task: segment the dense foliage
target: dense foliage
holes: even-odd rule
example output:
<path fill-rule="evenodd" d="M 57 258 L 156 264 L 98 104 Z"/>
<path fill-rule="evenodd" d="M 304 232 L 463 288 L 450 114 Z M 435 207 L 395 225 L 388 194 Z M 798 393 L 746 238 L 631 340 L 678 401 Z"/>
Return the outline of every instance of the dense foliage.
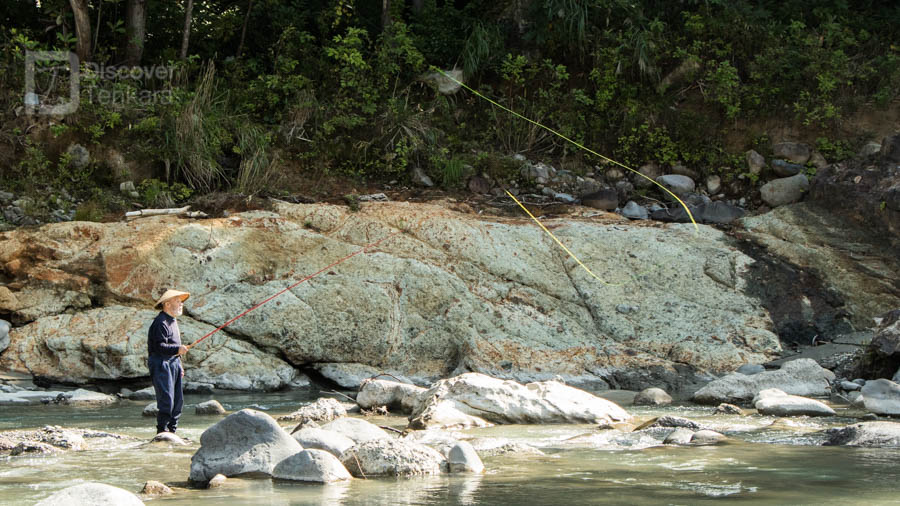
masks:
<path fill-rule="evenodd" d="M 685 164 L 703 172 L 728 172 L 747 148 L 765 146 L 766 131 L 756 126 L 771 118 L 793 123 L 828 156 L 839 156 L 866 132 L 847 133 L 843 119 L 866 108 L 887 108 L 900 94 L 899 4 L 891 1 L 711 0 L 503 0 L 379 2 L 356 0 L 195 0 L 187 55 L 180 58 L 187 0 L 5 0 L 0 8 L 0 100 L 3 124 L 0 157 L 5 185 L 21 191 L 70 186 L 84 191 L 116 184 L 121 177 L 100 161 L 75 171 L 64 149 L 72 141 L 114 146 L 152 168 L 143 190 L 155 198 L 221 189 L 246 193 L 288 191 L 292 181 L 314 171 L 371 178 L 402 179 L 414 165 L 449 187 L 460 183 L 471 170 L 503 177 L 511 165 L 503 159 L 515 153 L 552 160 L 576 171 L 590 170 L 598 161 L 540 129 L 496 109 L 464 90 L 448 96 L 438 93 L 430 76 L 435 68 L 463 70 L 467 84 L 507 106 L 601 152 L 627 163 Z M 82 61 L 80 106 L 76 114 L 49 118 L 43 135 L 29 128 L 38 118 L 21 115 L 26 50 L 77 50 L 79 39 L 72 5 L 83 1 L 90 24 L 88 64 Z M 104 74 L 102 66 L 118 66 L 135 56 L 127 46 L 135 41 L 129 16 L 132 3 L 145 5 L 145 31 L 139 63 L 171 70 L 138 80 Z M 68 86 L 63 79 L 37 83 L 46 96 Z"/>

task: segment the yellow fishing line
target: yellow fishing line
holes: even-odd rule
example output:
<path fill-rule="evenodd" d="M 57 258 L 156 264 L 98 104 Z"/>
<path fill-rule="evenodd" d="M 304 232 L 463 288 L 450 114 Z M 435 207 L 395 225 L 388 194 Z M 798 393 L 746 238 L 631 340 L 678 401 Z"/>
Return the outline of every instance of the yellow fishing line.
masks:
<path fill-rule="evenodd" d="M 479 97 L 487 101 L 493 105 L 543 129 L 576 146 L 598 157 L 625 169 L 649 181 L 660 188 L 674 198 L 686 211 L 695 229 L 695 234 L 699 232 L 699 228 L 689 208 L 679 197 L 659 183 L 647 176 L 615 160 L 600 154 L 581 144 L 550 128 L 540 123 L 518 113 L 508 108 L 485 96 L 463 83 L 455 79 L 440 69 L 433 68 L 447 78 Z"/>
<path fill-rule="evenodd" d="M 622 286 L 622 284 L 614 284 L 605 282 L 597 276 L 572 252 L 548 229 L 514 196 L 506 189 L 506 194 L 520 206 L 525 212 L 533 220 L 564 250 L 589 274 L 594 278 L 604 284 L 611 286 Z"/>

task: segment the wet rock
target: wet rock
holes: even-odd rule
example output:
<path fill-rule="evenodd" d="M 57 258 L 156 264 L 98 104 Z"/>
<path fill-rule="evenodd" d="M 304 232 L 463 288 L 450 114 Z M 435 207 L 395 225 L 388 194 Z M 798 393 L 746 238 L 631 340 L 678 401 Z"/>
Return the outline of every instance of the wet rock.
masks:
<path fill-rule="evenodd" d="M 99 406 L 113 404 L 119 400 L 116 397 L 98 392 L 81 389 L 76 389 L 75 391 L 68 393 L 64 397 L 63 403 L 68 405 L 87 406 Z"/>
<path fill-rule="evenodd" d="M 358 444 L 364 443 L 369 441 L 389 438 L 388 433 L 379 427 L 365 420 L 357 418 L 340 418 L 321 426 L 321 429 L 336 432 L 349 438 Z"/>
<path fill-rule="evenodd" d="M 531 445 L 519 441 L 515 441 L 503 438 L 477 438 L 469 441 L 481 458 L 495 457 L 500 455 L 513 454 L 530 455 L 539 456 L 545 454 L 541 450 Z"/>
<path fill-rule="evenodd" d="M 738 368 L 736 372 L 741 374 L 748 375 L 752 375 L 760 373 L 765 372 L 765 367 L 760 364 L 745 364 Z"/>
<path fill-rule="evenodd" d="M 759 175 L 766 166 L 765 159 L 764 157 L 754 150 L 750 150 L 746 152 L 746 157 L 748 172 L 755 175 Z"/>
<path fill-rule="evenodd" d="M 783 142 L 779 143 L 776 143 L 772 146 L 773 150 L 773 154 L 775 157 L 784 159 L 799 165 L 803 165 L 810 159 L 811 151 L 809 145 L 803 143 L 789 142 Z"/>
<path fill-rule="evenodd" d="M 882 157 L 889 161 L 900 163 L 900 134 L 896 134 L 885 137 L 882 143 L 879 151 Z"/>
<path fill-rule="evenodd" d="M 726 415 L 739 415 L 743 416 L 745 414 L 743 410 L 739 407 L 732 404 L 724 403 L 720 403 L 717 407 L 714 414 L 719 415 L 719 414 Z"/>
<path fill-rule="evenodd" d="M 291 434 L 304 449 L 316 449 L 326 451 L 337 457 L 339 457 L 348 449 L 357 443 L 348 437 L 338 432 L 319 428 L 303 428 Z"/>
<path fill-rule="evenodd" d="M 840 445 L 870 447 L 891 447 L 900 446 L 900 423 L 885 421 L 873 421 L 853 424 L 843 428 L 835 429 L 829 429 L 825 431 L 829 438 L 823 445 L 835 446 Z"/>
<path fill-rule="evenodd" d="M 633 176 L 634 184 L 637 188 L 647 188 L 655 185 L 652 183 L 663 174 L 659 166 L 653 161 L 642 166 L 638 169 L 638 173 L 646 177 L 642 177 L 637 175 Z"/>
<path fill-rule="evenodd" d="M 34 506 L 135 506 L 144 504 L 136 495 L 123 489 L 100 483 L 89 482 L 69 487 L 59 491 L 39 502 Z"/>
<path fill-rule="evenodd" d="M 447 469 L 447 463 L 445 458 L 435 450 L 424 445 L 397 439 L 378 439 L 362 443 L 348 450 L 341 459 L 342 463 L 354 477 L 383 475 L 404 477 L 409 476 L 438 474 Z"/>
<path fill-rule="evenodd" d="M 705 428 L 700 424 L 692 420 L 682 417 L 670 415 L 664 415 L 641 426 L 637 430 L 660 427 L 685 428 L 696 431 Z"/>
<path fill-rule="evenodd" d="M 615 189 L 605 188 L 582 196 L 581 200 L 583 205 L 594 208 L 609 211 L 615 210 L 619 206 L 618 193 Z"/>
<path fill-rule="evenodd" d="M 338 401 L 332 398 L 320 398 L 315 401 L 287 415 L 282 416 L 277 419 L 280 421 L 296 421 L 302 424 L 311 421 L 320 422 L 328 422 L 347 415 L 346 408 Z"/>
<path fill-rule="evenodd" d="M 848 381 L 844 380 L 839 383 L 841 389 L 848 392 L 860 390 L 862 386 L 856 382 Z"/>
<path fill-rule="evenodd" d="M 776 159 L 772 161 L 772 166 L 773 172 L 780 177 L 790 177 L 799 174 L 804 171 L 805 166 L 783 160 Z"/>
<path fill-rule="evenodd" d="M 720 433 L 710 430 L 699 430 L 692 435 L 690 443 L 696 445 L 713 445 L 724 441 L 728 438 Z"/>
<path fill-rule="evenodd" d="M 225 475 L 220 474 L 216 474 L 207 484 L 207 488 L 211 489 L 221 487 L 226 483 L 227 479 Z"/>
<path fill-rule="evenodd" d="M 434 184 L 430 177 L 419 167 L 414 167 L 410 176 L 411 182 L 414 184 L 419 186 L 432 187 L 435 185 Z"/>
<path fill-rule="evenodd" d="M 184 383 L 183 390 L 185 394 L 200 394 L 202 395 L 215 393 L 215 385 L 212 383 L 198 382 L 190 381 Z M 292 385 L 300 378 L 297 377 L 288 384 Z M 151 392 L 152 394 L 152 387 Z"/>
<path fill-rule="evenodd" d="M 883 378 L 881 379 L 867 381 L 865 385 L 860 390 L 866 410 L 882 415 L 900 416 L 900 384 Z"/>
<path fill-rule="evenodd" d="M 190 480 L 196 482 L 205 482 L 217 474 L 231 476 L 251 472 L 271 473 L 277 463 L 303 449 L 297 441 L 288 434 L 268 414 L 248 409 L 244 409 L 228 416 L 203 432 L 200 439 L 201 448 L 192 457 L 190 472 Z"/>
<path fill-rule="evenodd" d="M 631 415 L 614 403 L 586 392 L 555 381 L 536 382 L 525 385 L 511 381 L 506 381 L 478 373 L 468 373 L 439 381 L 421 396 L 423 400 L 417 409 L 410 417 L 410 427 L 430 426 L 421 417 L 427 410 L 441 404 L 445 404 L 463 413 L 495 423 L 594 423 L 622 421 L 630 421 Z"/>
<path fill-rule="evenodd" d="M 694 180 L 687 176 L 675 174 L 660 175 L 655 181 L 660 184 L 676 195 L 681 196 L 694 192 L 696 185 Z"/>
<path fill-rule="evenodd" d="M 11 451 L 10 456 L 17 456 L 28 453 L 47 454 L 60 452 L 60 450 L 50 444 L 37 441 L 24 441 L 18 443 Z"/>
<path fill-rule="evenodd" d="M 170 432 L 160 432 L 151 439 L 151 443 L 166 443 L 175 445 L 180 446 L 186 446 L 188 443 L 184 440 L 175 434 Z"/>
<path fill-rule="evenodd" d="M 642 391 L 635 396 L 633 403 L 635 405 L 652 405 L 659 406 L 671 404 L 672 400 L 671 396 L 663 390 L 659 388 L 651 387 Z"/>
<path fill-rule="evenodd" d="M 766 204 L 773 208 L 791 203 L 798 202 L 809 189 L 809 181 L 805 174 L 799 174 L 792 176 L 773 180 L 767 183 L 760 188 L 761 197 Z"/>
<path fill-rule="evenodd" d="M 153 401 L 145 406 L 142 411 L 142 416 L 149 417 L 156 417 L 159 411 L 157 406 L 157 402 Z"/>
<path fill-rule="evenodd" d="M 392 412 L 409 414 L 418 404 L 419 395 L 426 389 L 415 385 L 380 379 L 364 381 L 357 396 L 356 401 L 362 409 L 370 409 L 381 406 L 385 406 Z"/>
<path fill-rule="evenodd" d="M 132 392 L 132 393 L 126 397 L 131 400 L 155 400 L 155 391 L 153 386 Z"/>
<path fill-rule="evenodd" d="M 833 416 L 836 414 L 833 409 L 821 402 L 811 399 L 799 396 L 789 395 L 778 389 L 773 388 L 760 391 L 754 398 L 752 402 L 760 414 L 766 415 L 783 416 Z"/>
<path fill-rule="evenodd" d="M 759 392 L 768 388 L 778 388 L 788 394 L 806 396 L 826 396 L 829 392 L 828 387 L 829 381 L 834 380 L 834 374 L 820 366 L 812 359 L 798 359 L 785 363 L 779 370 L 762 372 L 751 376 L 738 373 L 734 373 L 709 383 L 697 391 L 693 396 L 694 401 L 703 404 L 716 404 L 724 402 L 732 402 L 749 401 Z"/>
<path fill-rule="evenodd" d="M 868 142 L 859 150 L 858 156 L 863 158 L 871 156 L 877 154 L 879 154 L 882 148 L 882 145 L 876 142 Z"/>
<path fill-rule="evenodd" d="M 449 471 L 455 473 L 482 473 L 484 470 L 484 466 L 479 456 L 473 446 L 469 442 L 461 441 L 450 449 L 447 458 L 449 465 Z"/>
<path fill-rule="evenodd" d="M 695 432 L 687 428 L 679 427 L 674 430 L 667 435 L 663 442 L 665 444 L 685 445 L 690 444 Z"/>
<path fill-rule="evenodd" d="M 296 481 L 323 483 L 329 483 L 351 479 L 352 477 L 342 463 L 332 454 L 326 451 L 317 449 L 306 449 L 279 462 L 275 467 L 272 473 L 273 478 Z"/>
<path fill-rule="evenodd" d="M 649 213 L 647 209 L 633 201 L 629 201 L 626 205 L 622 210 L 622 215 L 627 218 L 634 220 L 645 220 L 649 218 Z"/>
<path fill-rule="evenodd" d="M 169 495 L 173 494 L 173 490 L 169 487 L 161 482 L 150 480 L 145 483 L 140 492 L 140 494 L 144 495 L 155 496 L 162 496 Z"/>
<path fill-rule="evenodd" d="M 195 414 L 200 415 L 221 415 L 226 414 L 226 410 L 219 401 L 215 400 L 210 400 L 198 404 L 195 408 Z"/>

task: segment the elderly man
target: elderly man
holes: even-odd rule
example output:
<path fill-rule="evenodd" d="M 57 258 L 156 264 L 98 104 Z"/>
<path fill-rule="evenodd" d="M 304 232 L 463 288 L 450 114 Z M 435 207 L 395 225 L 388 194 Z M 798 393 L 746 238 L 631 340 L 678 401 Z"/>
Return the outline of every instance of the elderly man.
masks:
<path fill-rule="evenodd" d="M 167 290 L 157 302 L 155 308 L 162 309 L 150 326 L 148 334 L 148 366 L 155 391 L 158 409 L 157 422 L 157 433 L 166 432 L 174 433 L 183 407 L 182 377 L 184 376 L 184 369 L 180 357 L 188 352 L 188 348 L 182 345 L 179 327 L 176 318 L 182 314 L 184 301 L 189 297 L 189 293 L 175 290 Z"/>

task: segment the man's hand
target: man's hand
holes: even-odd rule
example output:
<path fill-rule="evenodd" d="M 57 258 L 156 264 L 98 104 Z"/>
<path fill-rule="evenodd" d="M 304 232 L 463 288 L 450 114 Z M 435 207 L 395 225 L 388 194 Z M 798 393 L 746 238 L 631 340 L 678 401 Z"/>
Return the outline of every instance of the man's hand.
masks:
<path fill-rule="evenodd" d="M 181 377 L 183 378 L 185 374 L 184 368 L 182 366 L 181 371 Z"/>
<path fill-rule="evenodd" d="M 178 356 L 182 356 L 186 354 L 188 352 L 188 348 L 187 347 L 182 345 L 182 346 L 179 347 L 177 354 Z"/>

